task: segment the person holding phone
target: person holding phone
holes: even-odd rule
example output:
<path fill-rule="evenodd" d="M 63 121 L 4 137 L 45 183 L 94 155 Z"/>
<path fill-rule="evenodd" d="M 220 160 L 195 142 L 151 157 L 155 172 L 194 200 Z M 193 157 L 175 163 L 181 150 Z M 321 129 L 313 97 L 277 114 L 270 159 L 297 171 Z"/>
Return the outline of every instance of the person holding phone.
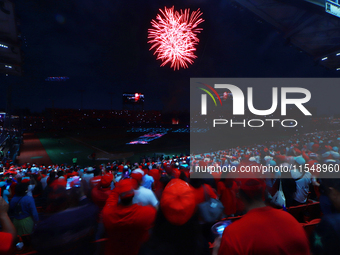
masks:
<path fill-rule="evenodd" d="M 217 238 L 214 246 L 213 255 L 236 254 L 261 254 L 310 255 L 309 244 L 304 229 L 296 219 L 291 215 L 284 211 L 267 206 L 264 202 L 265 188 L 265 181 L 254 178 L 240 180 L 240 184 L 239 195 L 245 206 L 247 213 L 240 219 L 226 227 L 221 238 Z"/>
<path fill-rule="evenodd" d="M 93 242 L 95 239 L 95 232 L 97 228 L 98 207 L 91 203 L 84 193 L 83 182 L 76 176 L 71 179 L 70 189 L 66 189 L 67 181 L 56 179 L 51 185 L 51 190 L 49 197 L 51 201 L 50 208 L 50 214 L 38 223 L 32 235 L 31 243 L 34 249 L 40 254 L 59 255 L 59 254 L 70 255 L 83 254 L 81 255 L 94 254 L 96 246 Z"/>

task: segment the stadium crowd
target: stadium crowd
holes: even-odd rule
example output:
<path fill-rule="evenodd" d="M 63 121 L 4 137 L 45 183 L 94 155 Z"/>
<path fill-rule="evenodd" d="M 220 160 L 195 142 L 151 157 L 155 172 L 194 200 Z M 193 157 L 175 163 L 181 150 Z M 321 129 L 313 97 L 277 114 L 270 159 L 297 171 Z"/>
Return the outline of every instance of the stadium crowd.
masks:
<path fill-rule="evenodd" d="M 20 253 L 23 238 L 29 239 L 29 244 L 36 254 L 116 254 L 120 255 L 177 254 L 306 254 L 338 254 L 340 249 L 340 181 L 314 169 L 319 164 L 331 166 L 335 169 L 339 164 L 340 156 L 338 150 L 340 143 L 340 137 L 336 131 L 328 131 L 295 136 L 286 140 L 233 148 L 201 154 L 159 160 L 150 158 L 138 163 L 120 163 L 114 162 L 104 165 L 81 168 L 80 166 L 62 165 L 39 166 L 29 163 L 19 166 L 9 161 L 3 163 L 4 171 L 0 177 L 1 196 L 0 201 L 0 221 L 2 229 L 0 233 L 0 254 Z M 243 176 L 238 173 L 208 171 L 195 174 L 195 167 L 224 166 L 232 166 L 239 170 L 242 166 L 255 166 L 289 166 L 289 172 L 278 171 L 262 176 Z M 311 235 L 307 235 L 302 224 L 289 212 L 290 208 L 307 206 L 311 203 L 319 203 L 323 217 Z M 224 230 L 216 232 L 216 223 L 233 221 Z M 219 204 L 224 205 L 217 217 L 207 216 L 205 212 L 217 211 Z M 283 194 L 283 198 L 278 201 L 277 196 Z"/>

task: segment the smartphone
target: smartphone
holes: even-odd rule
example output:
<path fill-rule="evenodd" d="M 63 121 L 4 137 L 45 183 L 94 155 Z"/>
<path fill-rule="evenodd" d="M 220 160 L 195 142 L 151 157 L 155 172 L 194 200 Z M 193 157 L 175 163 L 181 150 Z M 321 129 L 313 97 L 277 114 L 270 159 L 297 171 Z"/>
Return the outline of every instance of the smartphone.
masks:
<path fill-rule="evenodd" d="M 216 231 L 221 237 L 223 233 L 226 226 L 224 225 L 222 225 L 216 228 Z"/>
<path fill-rule="evenodd" d="M 71 188 L 71 182 L 73 181 L 73 177 L 71 177 L 67 179 L 66 190 L 72 189 Z"/>
<path fill-rule="evenodd" d="M 226 227 L 230 225 L 232 222 L 229 220 L 223 220 L 225 221 L 220 221 L 214 224 L 211 228 L 211 230 L 215 235 L 222 236 L 224 231 Z"/>
<path fill-rule="evenodd" d="M 75 177 L 71 177 L 67 179 L 66 190 L 72 189 L 70 188 L 72 187 L 80 187 L 80 180 L 82 179 L 77 176 L 73 176 Z M 73 183 L 73 185 L 70 184 Z"/>

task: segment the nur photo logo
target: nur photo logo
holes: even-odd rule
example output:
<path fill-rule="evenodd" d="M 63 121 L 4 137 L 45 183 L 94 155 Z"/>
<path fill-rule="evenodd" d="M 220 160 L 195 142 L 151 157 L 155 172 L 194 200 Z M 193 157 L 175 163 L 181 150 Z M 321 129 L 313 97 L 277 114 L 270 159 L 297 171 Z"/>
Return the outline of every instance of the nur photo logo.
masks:
<path fill-rule="evenodd" d="M 254 95 L 253 91 L 257 88 L 247 87 L 247 106 L 250 113 L 259 116 L 267 116 L 273 114 L 277 109 L 280 101 L 281 116 L 287 116 L 287 105 L 293 105 L 299 109 L 305 116 L 310 116 L 312 115 L 307 109 L 304 104 L 310 101 L 311 97 L 311 92 L 307 89 L 299 87 L 280 87 L 280 98 L 278 93 L 279 89 L 278 87 L 271 87 L 271 101 L 272 103 L 270 108 L 261 110 L 254 107 Z M 245 97 L 243 91 L 238 86 L 230 84 L 214 84 L 214 87 L 204 83 L 202 83 L 206 88 L 199 87 L 199 89 L 206 93 L 201 94 L 201 115 L 208 115 L 208 109 L 207 96 L 208 94 L 216 106 L 218 105 L 215 96 L 216 96 L 222 107 L 222 102 L 221 97 L 223 98 L 232 96 L 232 112 L 233 116 L 245 116 Z M 270 122 L 273 128 L 275 122 L 280 122 L 283 127 L 294 127 L 298 125 L 297 120 L 293 119 L 244 119 L 240 122 L 232 119 L 213 119 L 213 128 L 217 125 L 224 125 L 229 123 L 231 128 L 236 125 L 241 125 L 256 128 L 264 126 L 266 122 Z M 288 98 L 289 94 L 299 95 L 299 98 Z M 224 91 L 222 97 L 215 89 L 220 89 Z M 263 100 L 263 98 L 258 98 L 258 100 Z M 227 91 L 226 90 L 230 91 L 230 95 Z"/>

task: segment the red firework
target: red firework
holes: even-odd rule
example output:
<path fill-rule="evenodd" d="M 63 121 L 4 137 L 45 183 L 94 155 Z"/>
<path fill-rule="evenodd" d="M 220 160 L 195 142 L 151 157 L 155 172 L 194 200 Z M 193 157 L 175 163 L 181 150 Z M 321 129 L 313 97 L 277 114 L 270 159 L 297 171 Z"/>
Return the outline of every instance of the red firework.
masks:
<path fill-rule="evenodd" d="M 162 62 L 161 66 L 163 66 L 170 62 L 172 66 L 169 66 L 175 70 L 181 67 L 186 68 L 188 67 L 188 63 L 192 64 L 194 59 L 198 57 L 194 54 L 196 50 L 195 46 L 200 42 L 196 35 L 203 29 L 196 27 L 205 20 L 199 17 L 203 14 L 199 10 L 193 11 L 190 15 L 190 9 L 180 10 L 180 12 L 174 10 L 174 6 L 169 9 L 165 7 L 164 11 L 160 9 L 161 14 L 156 15 L 156 20 L 151 20 L 152 27 L 148 31 L 148 43 L 152 44 L 150 50 L 155 49 L 154 55 L 157 54 L 157 61 L 159 58 Z"/>

